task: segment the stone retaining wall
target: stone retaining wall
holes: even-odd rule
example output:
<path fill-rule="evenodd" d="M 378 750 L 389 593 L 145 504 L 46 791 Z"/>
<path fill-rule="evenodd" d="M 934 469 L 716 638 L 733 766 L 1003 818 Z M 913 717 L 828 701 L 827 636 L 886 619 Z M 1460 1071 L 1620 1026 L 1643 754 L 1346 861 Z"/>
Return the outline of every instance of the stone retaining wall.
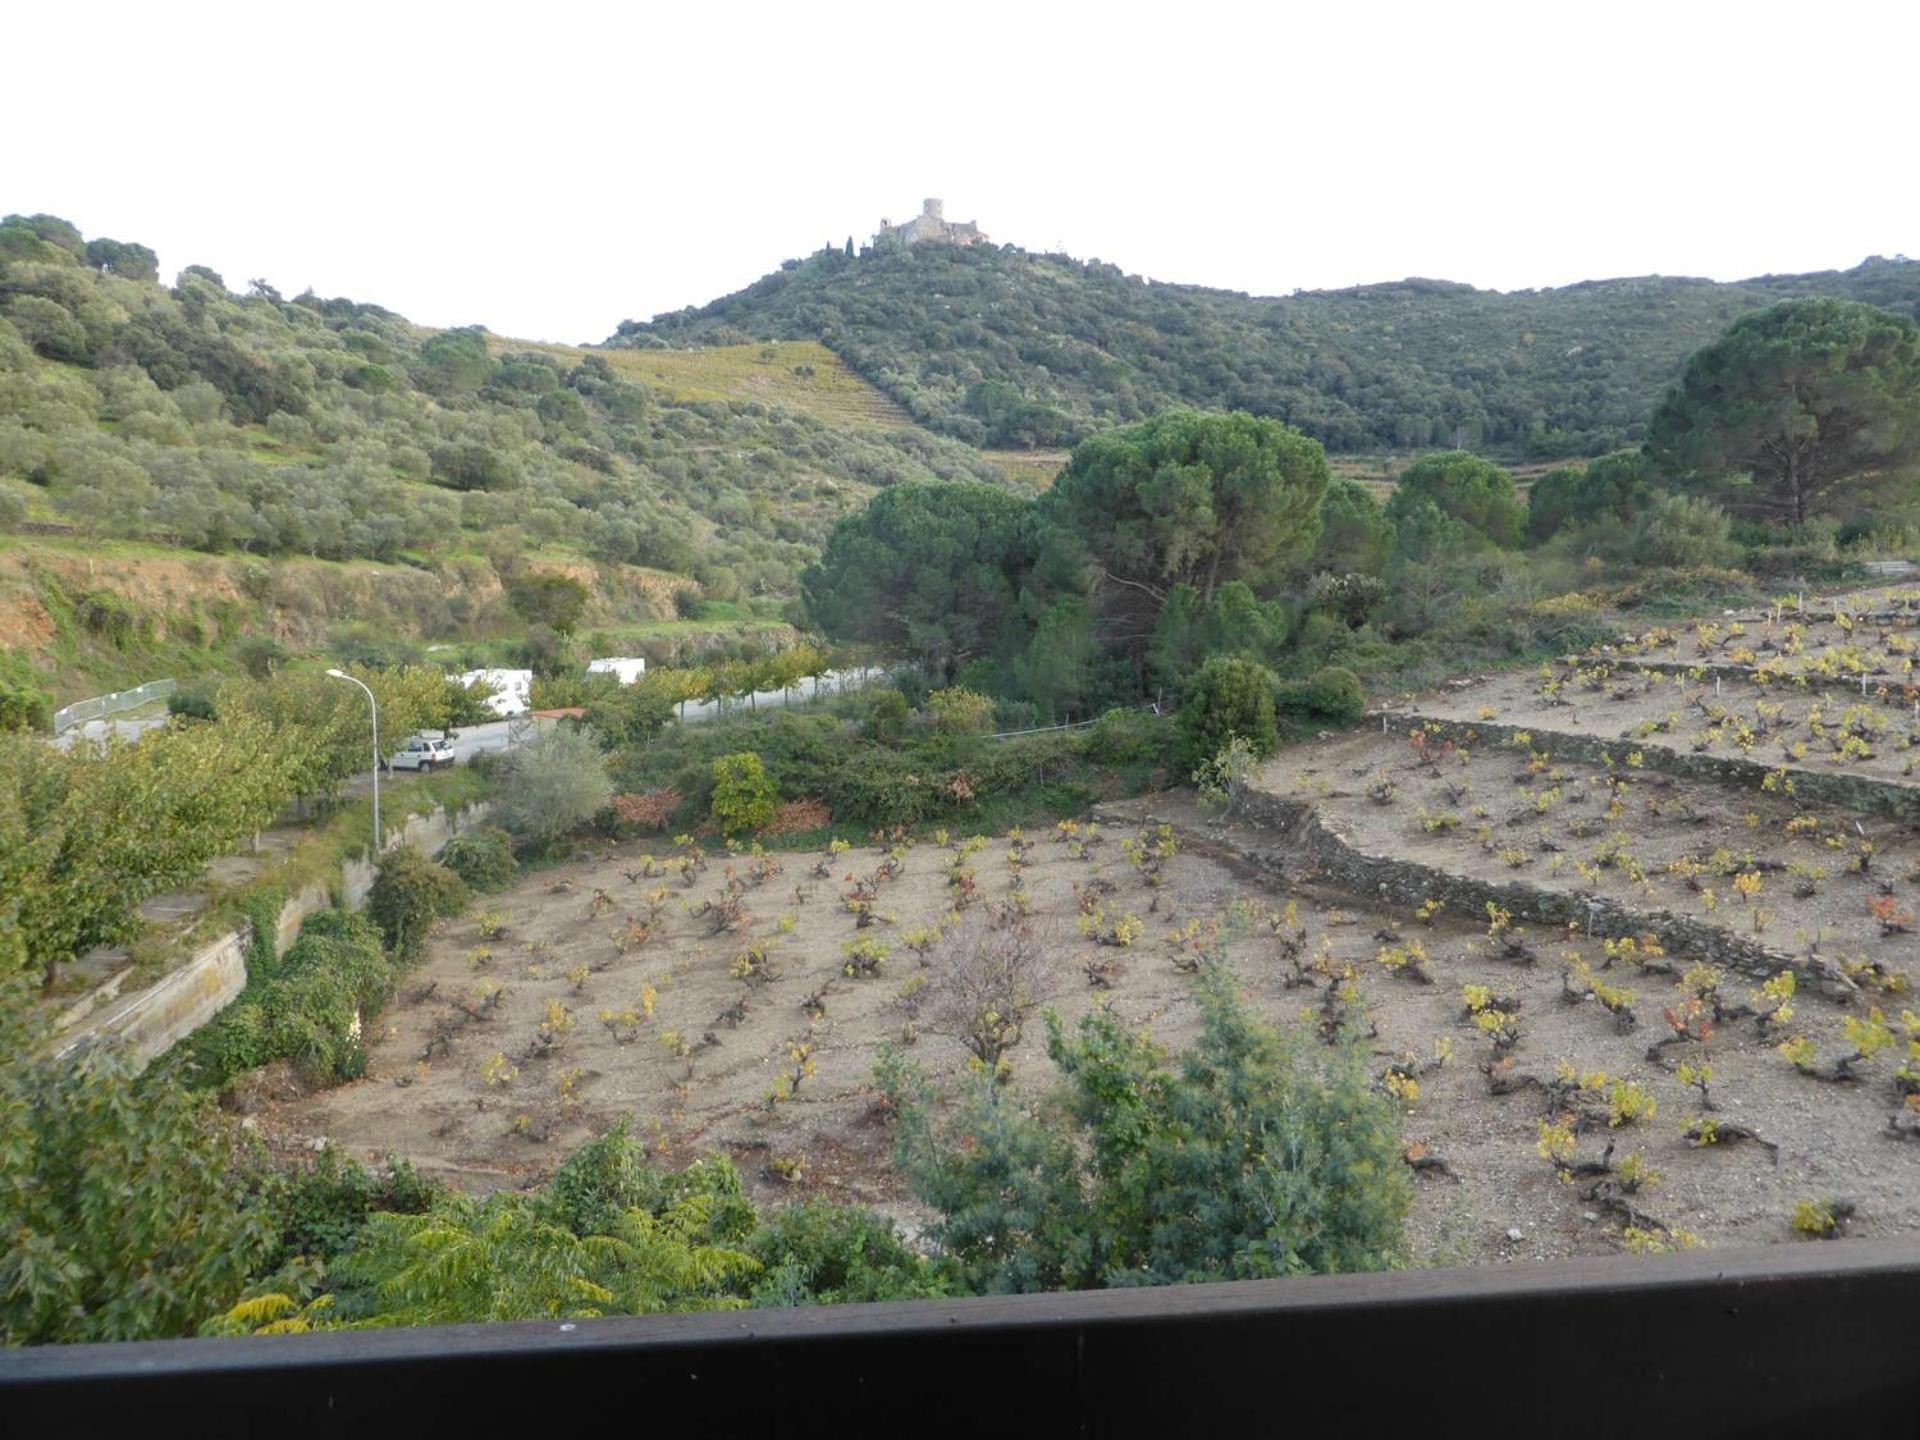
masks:
<path fill-rule="evenodd" d="M 1583 895 L 1518 881 L 1494 882 L 1443 870 L 1410 859 L 1361 851 L 1311 806 L 1261 791 L 1249 791 L 1238 806 L 1239 820 L 1279 837 L 1284 846 L 1272 852 L 1244 851 L 1247 861 L 1278 872 L 1297 871 L 1304 860 L 1321 879 L 1389 905 L 1412 909 L 1431 899 L 1442 900 L 1452 915 L 1482 916 L 1490 903 L 1525 921 L 1557 928 L 1577 927 L 1582 933 L 1609 939 L 1653 935 L 1671 954 L 1708 962 L 1763 979 L 1793 965 L 1793 957 L 1740 936 L 1724 928 L 1665 910 L 1633 910 L 1607 897 Z"/>
<path fill-rule="evenodd" d="M 1682 778 L 1757 791 L 1768 774 L 1782 769 L 1793 779 L 1798 797 L 1861 812 L 1920 822 L 1920 786 L 1854 774 L 1815 770 L 1795 765 L 1769 765 L 1742 758 L 1679 751 L 1638 738 L 1606 738 L 1492 722 L 1464 722 L 1413 715 L 1397 717 L 1406 733 L 1419 726 L 1436 736 L 1472 743 L 1473 738 L 1509 743 L 1515 734 L 1527 733 L 1535 737 L 1534 748 L 1553 757 L 1597 765 L 1619 760 L 1629 749 L 1641 752 L 1642 768 Z"/>
<path fill-rule="evenodd" d="M 245 957 L 252 940 L 252 928 L 244 926 L 218 938 L 156 984 L 122 1001 L 105 987 L 66 1013 L 73 1026 L 57 1041 L 56 1057 L 65 1057 L 109 1040 L 123 1047 L 125 1055 L 140 1069 L 210 1020 L 243 991 L 247 980 Z M 276 920 L 275 953 L 284 953 L 297 936 L 301 922 L 309 915 L 339 902 L 351 909 L 363 908 L 375 874 L 372 860 L 357 856 L 345 862 L 336 888 L 312 885 L 286 900 Z M 409 844 L 436 856 L 452 836 L 481 824 L 490 810 L 486 802 L 475 802 L 452 814 L 443 808 L 411 817 L 384 836 L 387 850 Z"/>

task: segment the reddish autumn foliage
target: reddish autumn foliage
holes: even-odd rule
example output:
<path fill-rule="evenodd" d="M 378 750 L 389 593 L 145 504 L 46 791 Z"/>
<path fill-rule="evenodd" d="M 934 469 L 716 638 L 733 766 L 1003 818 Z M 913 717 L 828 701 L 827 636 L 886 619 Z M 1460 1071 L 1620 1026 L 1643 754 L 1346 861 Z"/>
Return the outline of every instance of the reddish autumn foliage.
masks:
<path fill-rule="evenodd" d="M 643 794 L 621 794 L 613 797 L 611 805 L 621 825 L 650 830 L 661 830 L 682 803 L 681 793 L 675 788 L 668 787 Z"/>
<path fill-rule="evenodd" d="M 832 813 L 823 801 L 816 799 L 800 799 L 786 802 L 778 806 L 771 822 L 761 832 L 768 836 L 777 836 L 806 833 L 827 828 L 832 822 Z"/>

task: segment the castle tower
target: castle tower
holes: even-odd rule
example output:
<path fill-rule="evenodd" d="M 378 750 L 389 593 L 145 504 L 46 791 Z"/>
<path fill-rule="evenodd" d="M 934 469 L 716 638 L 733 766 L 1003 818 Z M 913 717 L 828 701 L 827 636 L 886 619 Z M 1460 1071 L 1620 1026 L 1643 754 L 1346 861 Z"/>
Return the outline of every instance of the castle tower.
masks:
<path fill-rule="evenodd" d="M 939 198 L 928 198 L 923 200 L 923 214 L 925 218 L 937 222 L 944 223 L 943 208 L 943 201 Z"/>

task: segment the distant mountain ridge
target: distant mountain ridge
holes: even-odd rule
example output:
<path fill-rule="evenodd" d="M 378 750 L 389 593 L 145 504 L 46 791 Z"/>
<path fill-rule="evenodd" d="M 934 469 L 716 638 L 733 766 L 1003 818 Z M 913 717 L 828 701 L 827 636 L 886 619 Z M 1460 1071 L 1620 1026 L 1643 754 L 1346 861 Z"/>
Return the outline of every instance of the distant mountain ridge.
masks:
<path fill-rule="evenodd" d="M 833 248 L 787 265 L 735 294 L 646 322 L 624 321 L 605 344 L 619 348 L 813 339 L 823 342 L 923 424 L 977 445 L 1048 447 L 1176 405 L 1242 409 L 1292 422 L 1337 452 L 1464 445 L 1516 457 L 1545 458 L 1597 454 L 1640 440 L 1647 418 L 1685 359 L 1742 314 L 1797 295 L 1857 299 L 1920 318 L 1920 262 L 1874 257 L 1847 271 L 1765 276 L 1734 282 L 1652 276 L 1587 281 L 1544 291 L 1494 292 L 1446 281 L 1415 279 L 1277 298 L 1141 280 L 1110 264 L 1003 247 L 930 245 L 847 254 Z"/>

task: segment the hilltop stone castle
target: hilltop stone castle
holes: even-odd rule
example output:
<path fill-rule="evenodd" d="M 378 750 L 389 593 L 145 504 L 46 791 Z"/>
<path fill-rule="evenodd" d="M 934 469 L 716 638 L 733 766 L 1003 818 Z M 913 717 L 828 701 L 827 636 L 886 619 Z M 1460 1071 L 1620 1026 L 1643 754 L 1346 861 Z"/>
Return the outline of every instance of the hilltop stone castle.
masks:
<path fill-rule="evenodd" d="M 947 222 L 944 217 L 942 200 L 935 198 L 924 199 L 922 213 L 904 224 L 894 225 L 883 217 L 874 243 L 877 248 L 893 245 L 914 245 L 922 243 L 944 243 L 965 246 L 986 242 L 988 238 L 979 228 L 976 222 Z"/>

